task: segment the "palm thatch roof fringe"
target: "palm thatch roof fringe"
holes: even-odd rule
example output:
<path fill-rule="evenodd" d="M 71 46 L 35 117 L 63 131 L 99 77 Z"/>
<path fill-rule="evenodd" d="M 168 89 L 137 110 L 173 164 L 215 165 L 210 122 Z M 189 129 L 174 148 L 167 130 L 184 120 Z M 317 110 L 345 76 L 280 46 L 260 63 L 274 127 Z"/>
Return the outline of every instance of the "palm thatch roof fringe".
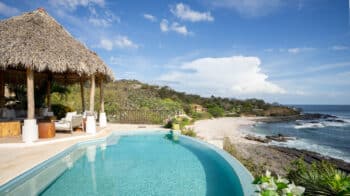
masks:
<path fill-rule="evenodd" d="M 114 80 L 113 73 L 103 61 L 97 55 L 71 36 L 62 26 L 43 9 L 39 9 L 32 12 L 24 13 L 23 15 L 12 17 L 8 19 L 0 21 L 0 69 L 22 69 L 31 68 L 37 72 L 49 71 L 55 74 L 74 73 L 79 76 L 96 74 L 104 77 L 108 80 Z"/>

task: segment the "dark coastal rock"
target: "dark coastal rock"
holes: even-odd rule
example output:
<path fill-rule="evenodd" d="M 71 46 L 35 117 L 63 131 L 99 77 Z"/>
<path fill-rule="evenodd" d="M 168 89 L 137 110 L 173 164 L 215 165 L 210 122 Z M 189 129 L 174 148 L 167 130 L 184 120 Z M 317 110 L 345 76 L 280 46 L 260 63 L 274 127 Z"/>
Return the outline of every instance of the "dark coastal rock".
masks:
<path fill-rule="evenodd" d="M 262 137 L 261 136 L 257 136 L 249 134 L 245 136 L 245 139 L 255 141 L 262 143 L 268 143 L 272 141 L 283 142 L 285 142 L 289 140 L 293 140 L 296 138 L 287 136 L 280 134 L 274 135 Z"/>
<path fill-rule="evenodd" d="M 281 134 L 277 134 L 277 135 L 266 136 L 267 139 L 279 142 L 287 142 L 289 140 L 293 140 L 296 138 L 287 136 Z"/>
<path fill-rule="evenodd" d="M 337 118 L 336 116 L 331 115 L 327 114 L 313 113 L 305 113 L 301 115 L 301 120 L 309 120 L 322 119 Z"/>
<path fill-rule="evenodd" d="M 263 137 L 253 135 L 249 134 L 244 137 L 244 138 L 248 140 L 256 141 L 262 143 L 269 143 L 271 140 L 268 139 Z"/>
<path fill-rule="evenodd" d="M 270 148 L 274 149 L 286 154 L 287 155 L 292 157 L 297 158 L 303 157 L 304 161 L 311 164 L 312 163 L 316 161 L 319 162 L 323 160 L 326 160 L 332 164 L 337 168 L 347 173 L 350 173 L 350 163 L 348 163 L 340 159 L 333 158 L 326 156 L 322 155 L 318 153 L 305 150 L 296 149 L 294 148 L 290 148 L 275 146 L 270 146 Z"/>
<path fill-rule="evenodd" d="M 343 123 L 347 123 L 343 120 L 337 119 L 326 119 L 325 121 L 330 122 Z"/>

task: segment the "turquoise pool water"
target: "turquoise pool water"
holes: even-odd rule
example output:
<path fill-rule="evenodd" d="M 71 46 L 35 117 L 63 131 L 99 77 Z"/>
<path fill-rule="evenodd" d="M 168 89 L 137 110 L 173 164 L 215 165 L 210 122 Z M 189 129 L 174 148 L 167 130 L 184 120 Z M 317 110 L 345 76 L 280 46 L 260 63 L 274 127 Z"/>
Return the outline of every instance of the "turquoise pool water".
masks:
<path fill-rule="evenodd" d="M 73 195 L 77 196 L 82 195 L 189 195 L 244 195 L 240 180 L 230 164 L 220 155 L 216 151 L 200 142 L 196 142 L 192 139 L 180 136 L 178 143 L 164 138 L 164 133 L 117 136 L 111 136 L 105 141 L 80 147 L 76 149 L 71 153 L 59 159 L 55 166 L 47 167 L 60 173 L 53 181 L 42 187 L 38 186 L 38 193 L 43 196 L 50 195 Z M 51 172 L 35 179 L 36 183 L 43 180 L 48 179 L 47 176 L 52 176 Z"/>

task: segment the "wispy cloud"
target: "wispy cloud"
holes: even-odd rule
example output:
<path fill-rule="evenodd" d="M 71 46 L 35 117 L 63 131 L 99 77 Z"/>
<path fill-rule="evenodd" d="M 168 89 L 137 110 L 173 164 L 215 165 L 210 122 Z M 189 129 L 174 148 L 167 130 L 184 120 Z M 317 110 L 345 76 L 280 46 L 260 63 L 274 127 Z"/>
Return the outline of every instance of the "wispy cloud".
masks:
<path fill-rule="evenodd" d="M 340 45 L 336 45 L 329 48 L 334 51 L 340 51 L 347 50 L 350 48 L 348 46 Z"/>
<path fill-rule="evenodd" d="M 16 15 L 18 15 L 20 12 L 17 8 L 9 6 L 4 3 L 0 2 L 0 15 L 2 15 L 8 17 Z"/>
<path fill-rule="evenodd" d="M 107 27 L 111 25 L 111 24 L 115 21 L 111 19 L 99 18 L 90 17 L 88 20 L 89 22 L 90 23 L 95 26 L 100 27 Z"/>
<path fill-rule="evenodd" d="M 231 57 L 210 58 L 212 57 L 195 59 L 194 61 L 185 62 L 178 66 L 178 69 L 170 72 L 161 76 L 158 80 L 170 82 L 170 83 L 177 82 L 178 88 L 182 88 L 182 90 L 195 89 L 202 92 L 201 94 L 208 96 L 212 94 L 229 96 L 246 95 L 250 95 L 258 93 L 263 94 L 282 94 L 286 92 L 284 89 L 269 81 L 267 75 L 261 72 L 260 61 L 259 57 L 229 56 Z M 200 93 L 199 91 L 194 93 Z"/>
<path fill-rule="evenodd" d="M 214 0 L 210 1 L 212 5 L 219 7 L 226 8 L 231 8 L 233 9 L 243 16 L 248 17 L 254 17 L 263 16 L 271 13 L 275 11 L 280 7 L 281 7 L 283 1 L 281 0 Z"/>
<path fill-rule="evenodd" d="M 157 21 L 157 17 L 154 16 L 150 14 L 143 14 L 143 17 L 148 20 L 152 22 L 156 22 Z"/>
<path fill-rule="evenodd" d="M 91 6 L 89 6 L 88 9 L 90 13 L 90 15 L 88 21 L 90 23 L 98 27 L 107 27 L 111 25 L 112 23 L 116 22 L 120 23 L 120 18 L 107 9 L 109 8 L 100 9 L 97 11 L 95 7 Z"/>
<path fill-rule="evenodd" d="M 164 19 L 160 22 L 160 28 L 162 32 L 167 32 L 171 31 L 187 36 L 185 35 L 189 35 L 191 33 L 186 29 L 188 28 L 184 25 L 180 25 L 179 23 L 175 22 L 173 22 L 170 26 L 168 20 Z"/>
<path fill-rule="evenodd" d="M 338 62 L 340 63 L 335 63 L 325 64 L 317 66 L 315 66 L 305 70 L 307 72 L 317 72 L 321 71 L 330 70 L 343 67 L 347 67 L 350 66 L 350 62 Z"/>
<path fill-rule="evenodd" d="M 75 10 L 76 8 L 80 6 L 85 7 L 93 5 L 97 5 L 101 7 L 103 7 L 105 5 L 105 1 L 103 0 L 51 0 L 49 1 L 52 5 L 57 6 L 62 6 L 66 8 L 71 10 Z"/>
<path fill-rule="evenodd" d="M 109 39 L 103 38 L 100 40 L 99 47 L 109 51 L 113 50 L 114 48 L 125 49 L 136 49 L 140 47 L 132 41 L 126 36 L 118 36 L 114 39 Z"/>
<path fill-rule="evenodd" d="M 275 73 L 274 76 L 275 80 L 277 78 L 284 80 L 287 79 L 289 79 L 287 80 L 296 78 L 305 77 L 309 78 L 312 77 L 310 76 L 315 77 L 315 75 L 323 75 L 322 72 L 329 73 L 327 72 L 332 73 L 338 69 L 350 67 L 350 60 L 349 62 L 345 61 L 346 62 L 338 62 L 326 64 L 318 64 L 313 65 L 305 66 L 303 70 L 300 70 L 296 72 L 291 71 L 287 72 L 283 72 Z M 332 77 L 335 77 L 333 76 L 335 75 L 331 74 Z"/>
<path fill-rule="evenodd" d="M 273 52 L 275 50 L 272 48 L 268 48 L 263 50 L 265 51 L 263 52 Z"/>
<path fill-rule="evenodd" d="M 201 12 L 192 10 L 188 5 L 181 3 L 179 3 L 172 7 L 171 7 L 170 11 L 177 17 L 183 20 L 194 22 L 205 21 L 214 21 L 214 17 L 212 16 L 210 12 Z"/>
<path fill-rule="evenodd" d="M 287 51 L 292 54 L 297 54 L 302 52 L 306 52 L 315 50 L 315 48 L 308 47 L 305 47 L 301 48 L 288 48 Z"/>
<path fill-rule="evenodd" d="M 124 36 L 118 36 L 115 40 L 115 46 L 117 46 L 119 48 L 133 48 L 137 49 L 139 46 L 131 41 L 128 37 Z"/>

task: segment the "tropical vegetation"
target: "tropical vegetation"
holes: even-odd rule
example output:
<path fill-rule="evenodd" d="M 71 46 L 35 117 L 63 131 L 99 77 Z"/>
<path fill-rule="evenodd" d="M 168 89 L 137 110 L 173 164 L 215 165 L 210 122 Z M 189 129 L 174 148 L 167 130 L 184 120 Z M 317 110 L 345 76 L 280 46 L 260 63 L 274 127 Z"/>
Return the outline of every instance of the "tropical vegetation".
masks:
<path fill-rule="evenodd" d="M 259 186 L 259 190 L 258 191 L 259 195 L 264 196 L 300 196 L 304 194 L 305 188 L 301 186 L 296 186 L 293 181 L 290 184 L 290 181 L 286 179 L 279 176 L 276 177 L 271 175 L 271 173 L 267 170 L 265 174 L 255 179 L 253 183 Z"/>
<path fill-rule="evenodd" d="M 292 163 L 290 170 L 287 175 L 287 178 L 302 186 L 306 187 L 305 195 L 313 195 L 326 196 L 330 195 L 343 196 L 350 196 L 350 175 L 342 171 L 337 169 L 332 165 L 326 161 L 316 162 L 310 165 L 306 164 L 302 159 L 298 159 Z"/>

